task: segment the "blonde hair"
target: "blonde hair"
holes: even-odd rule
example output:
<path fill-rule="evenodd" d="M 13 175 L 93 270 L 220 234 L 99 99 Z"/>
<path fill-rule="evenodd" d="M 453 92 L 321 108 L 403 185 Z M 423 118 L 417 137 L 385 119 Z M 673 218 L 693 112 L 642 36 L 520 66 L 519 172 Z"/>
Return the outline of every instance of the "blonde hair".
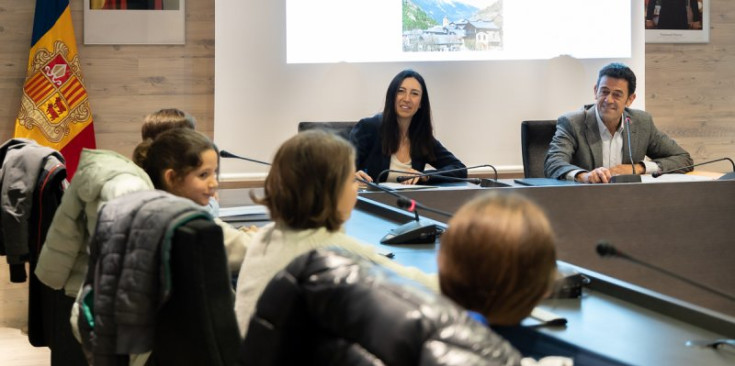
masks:
<path fill-rule="evenodd" d="M 447 232 L 442 236 L 439 252 L 439 280 L 442 293 L 466 308 L 480 313 L 487 317 L 491 324 L 502 325 L 514 325 L 530 314 L 533 308 L 551 290 L 556 266 L 556 257 L 553 232 L 546 216 L 538 206 L 518 195 L 493 192 L 476 198 L 461 207 L 449 222 Z"/>

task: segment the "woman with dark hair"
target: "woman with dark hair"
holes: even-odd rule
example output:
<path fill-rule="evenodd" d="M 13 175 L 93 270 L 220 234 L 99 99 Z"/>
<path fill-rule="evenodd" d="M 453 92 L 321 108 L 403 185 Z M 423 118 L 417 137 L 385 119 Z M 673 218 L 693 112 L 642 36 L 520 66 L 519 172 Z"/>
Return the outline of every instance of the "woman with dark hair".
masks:
<path fill-rule="evenodd" d="M 407 175 L 390 171 L 387 175 L 381 175 L 385 170 L 410 172 L 417 174 L 424 172 L 426 163 L 439 170 L 452 170 L 466 166 L 450 152 L 434 137 L 428 91 L 423 77 L 415 71 L 408 69 L 397 74 L 391 82 L 387 90 L 383 112 L 372 117 L 361 119 L 351 132 L 350 138 L 357 151 L 356 162 L 356 177 L 369 181 L 396 181 L 397 176 Z M 440 176 L 416 178 L 403 182 L 409 184 L 440 180 Z M 465 178 L 467 174 L 466 169 L 444 174 L 451 177 Z"/>

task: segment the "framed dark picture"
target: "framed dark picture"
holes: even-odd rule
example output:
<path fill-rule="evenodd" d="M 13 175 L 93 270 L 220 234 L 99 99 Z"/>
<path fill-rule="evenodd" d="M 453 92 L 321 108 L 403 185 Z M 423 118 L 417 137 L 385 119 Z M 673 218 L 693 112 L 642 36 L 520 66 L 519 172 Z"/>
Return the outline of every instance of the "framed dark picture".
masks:
<path fill-rule="evenodd" d="M 185 0 L 84 0 L 84 43 L 89 45 L 103 44 L 185 44 Z"/>
<path fill-rule="evenodd" d="M 710 0 L 644 0 L 646 43 L 709 43 L 709 12 Z"/>

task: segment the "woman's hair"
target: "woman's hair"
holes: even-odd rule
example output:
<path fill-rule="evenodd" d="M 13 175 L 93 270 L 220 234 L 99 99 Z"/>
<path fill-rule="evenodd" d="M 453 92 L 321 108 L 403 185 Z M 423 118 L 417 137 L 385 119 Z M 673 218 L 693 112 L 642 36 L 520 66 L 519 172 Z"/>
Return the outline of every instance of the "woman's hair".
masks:
<path fill-rule="evenodd" d="M 166 108 L 147 115 L 144 120 L 141 130 L 141 135 L 143 140 L 149 139 L 154 139 L 162 132 L 174 128 L 178 128 L 182 127 L 191 129 L 195 129 L 196 121 L 194 117 L 185 112 L 175 108 Z"/>
<path fill-rule="evenodd" d="M 395 76 L 387 89 L 381 127 L 382 150 L 385 155 L 392 155 L 398 150 L 401 137 L 398 125 L 397 115 L 395 107 L 397 94 L 403 80 L 407 78 L 415 78 L 421 86 L 422 92 L 420 106 L 416 113 L 413 117 L 408 132 L 411 144 L 411 155 L 416 156 L 423 157 L 430 161 L 435 159 L 433 147 L 434 139 L 429 96 L 425 81 L 421 75 L 414 70 L 408 69 L 402 71 Z"/>
<path fill-rule="evenodd" d="M 338 202 L 347 179 L 354 178 L 354 150 L 351 144 L 339 136 L 320 130 L 310 130 L 299 133 L 282 144 L 276 153 L 271 168 L 264 185 L 264 196 L 258 199 L 251 193 L 253 200 L 268 207 L 272 220 L 286 224 L 291 229 L 308 229 L 325 227 L 329 231 L 333 232 L 340 228 L 344 220 L 338 210 Z"/>
<path fill-rule="evenodd" d="M 516 194 L 503 194 L 494 192 L 476 198 L 461 207 L 449 222 L 447 232 L 442 236 L 439 252 L 439 280 L 442 293 L 466 308 L 485 315 L 491 324 L 504 325 L 514 325 L 530 314 L 533 308 L 551 289 L 555 273 L 556 258 L 553 232 L 545 214 L 538 206 Z"/>
<path fill-rule="evenodd" d="M 170 187 L 165 187 L 164 172 L 168 169 L 173 169 L 176 178 L 181 179 L 202 164 L 201 154 L 208 150 L 214 150 L 214 145 L 208 137 L 192 129 L 184 128 L 175 128 L 160 133 L 155 139 L 146 139 L 136 147 L 133 158 L 134 162 L 139 166 L 150 176 L 155 188 L 165 190 Z"/>

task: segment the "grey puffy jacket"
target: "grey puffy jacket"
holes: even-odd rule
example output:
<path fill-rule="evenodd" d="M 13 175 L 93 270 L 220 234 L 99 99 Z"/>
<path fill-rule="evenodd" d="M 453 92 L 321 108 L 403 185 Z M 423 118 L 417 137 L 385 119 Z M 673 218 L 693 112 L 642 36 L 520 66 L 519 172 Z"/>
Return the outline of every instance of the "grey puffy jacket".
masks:
<path fill-rule="evenodd" d="M 156 315 L 159 308 L 168 298 L 171 286 L 168 260 L 170 255 L 171 237 L 175 228 L 195 218 L 212 218 L 204 208 L 187 199 L 172 195 L 163 191 L 154 190 L 131 193 L 108 202 L 102 207 L 97 222 L 97 227 L 90 243 L 90 259 L 81 299 L 82 314 L 79 318 L 79 327 L 84 347 L 93 354 L 95 365 L 115 364 L 130 354 L 143 353 L 152 350 Z"/>

